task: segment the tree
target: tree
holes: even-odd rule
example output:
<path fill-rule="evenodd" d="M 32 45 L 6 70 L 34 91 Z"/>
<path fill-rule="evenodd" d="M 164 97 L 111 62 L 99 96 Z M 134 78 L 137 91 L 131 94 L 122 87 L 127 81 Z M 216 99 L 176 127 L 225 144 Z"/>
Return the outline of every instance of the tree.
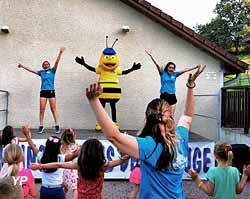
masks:
<path fill-rule="evenodd" d="M 212 19 L 211 22 L 204 25 L 197 25 L 195 28 L 196 31 L 203 36 L 208 39 L 227 49 L 232 48 L 230 47 L 235 47 L 236 53 L 240 52 L 239 51 L 240 40 L 244 34 L 244 26 L 250 26 L 250 0 L 222 0 L 216 4 L 214 11 L 217 15 L 216 18 Z"/>

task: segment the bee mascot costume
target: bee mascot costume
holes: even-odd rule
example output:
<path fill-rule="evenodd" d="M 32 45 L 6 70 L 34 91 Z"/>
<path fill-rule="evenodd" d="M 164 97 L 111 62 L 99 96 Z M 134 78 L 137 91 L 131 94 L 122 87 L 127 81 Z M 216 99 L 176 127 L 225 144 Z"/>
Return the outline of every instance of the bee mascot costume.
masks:
<path fill-rule="evenodd" d="M 119 58 L 116 52 L 113 48 L 114 45 L 118 39 L 115 40 L 112 46 L 113 47 L 108 47 L 108 36 L 106 36 L 106 47 L 103 51 L 100 57 L 99 62 L 99 67 L 95 68 L 91 66 L 86 63 L 83 57 L 80 58 L 76 56 L 75 61 L 78 63 L 82 65 L 89 70 L 96 73 L 100 75 L 99 78 L 99 82 L 101 85 L 103 89 L 103 93 L 99 96 L 99 99 L 103 107 L 105 108 L 105 104 L 108 103 L 110 104 L 112 117 L 113 122 L 116 124 L 117 128 L 119 128 L 119 124 L 117 123 L 116 116 L 116 104 L 119 100 L 121 97 L 121 88 L 118 80 L 117 75 L 124 75 L 136 70 L 140 69 L 141 65 L 140 63 L 134 63 L 132 67 L 131 68 L 126 70 L 122 70 L 118 67 L 119 65 Z M 95 128 L 98 132 L 99 131 L 101 130 L 101 126 L 97 123 Z"/>

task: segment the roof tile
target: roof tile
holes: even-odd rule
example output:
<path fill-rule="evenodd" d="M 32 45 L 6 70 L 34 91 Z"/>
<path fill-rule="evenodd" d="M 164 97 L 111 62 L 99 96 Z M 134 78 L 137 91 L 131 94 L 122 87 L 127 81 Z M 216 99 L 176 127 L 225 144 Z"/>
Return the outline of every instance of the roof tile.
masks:
<path fill-rule="evenodd" d="M 210 47 L 210 48 L 215 49 L 217 45 L 213 42 L 210 41 L 206 39 L 204 40 L 204 44 L 205 44 Z"/>
<path fill-rule="evenodd" d="M 173 17 L 163 12 L 161 12 L 161 18 L 162 18 L 170 22 L 172 21 Z"/>
<path fill-rule="evenodd" d="M 192 36 L 194 35 L 194 31 L 191 29 L 185 26 L 183 26 L 183 28 L 184 32 L 185 32 Z"/>
<path fill-rule="evenodd" d="M 244 70 L 248 67 L 247 64 L 239 60 L 234 56 L 230 54 L 224 49 L 220 47 L 216 44 L 204 38 L 200 35 L 196 33 L 191 29 L 187 27 L 180 22 L 176 20 L 171 16 L 163 12 L 158 8 L 152 5 L 148 2 L 144 0 L 120 0 L 127 4 L 133 7 L 147 16 L 153 19 L 154 21 L 159 22 L 167 29 L 182 37 L 189 41 L 191 43 L 195 45 L 199 48 L 203 49 L 219 59 L 224 63 L 228 64 L 228 65 L 233 67 L 239 72 L 244 72 Z"/>
<path fill-rule="evenodd" d="M 172 19 L 172 24 L 176 26 L 181 29 L 183 28 L 183 24 L 180 22 L 174 19 Z"/>
<path fill-rule="evenodd" d="M 196 39 L 203 43 L 205 39 L 200 35 L 196 33 L 193 34 L 195 35 L 193 35 L 195 39 Z"/>
<path fill-rule="evenodd" d="M 141 4 L 145 7 L 149 9 L 151 7 L 151 3 L 148 2 L 144 0 L 139 0 L 140 5 Z"/>
<path fill-rule="evenodd" d="M 161 15 L 161 10 L 160 9 L 156 7 L 151 5 L 150 10 L 154 13 L 158 15 Z"/>

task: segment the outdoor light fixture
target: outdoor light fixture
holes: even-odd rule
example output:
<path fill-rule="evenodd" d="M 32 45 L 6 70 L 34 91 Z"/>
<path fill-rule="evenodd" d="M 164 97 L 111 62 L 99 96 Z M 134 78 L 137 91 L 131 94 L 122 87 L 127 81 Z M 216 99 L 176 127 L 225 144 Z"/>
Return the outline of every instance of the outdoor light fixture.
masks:
<path fill-rule="evenodd" d="M 7 26 L 1 26 L 1 32 L 6 34 L 9 33 L 9 27 Z"/>
<path fill-rule="evenodd" d="M 130 31 L 130 27 L 128 26 L 122 26 L 122 30 L 125 34 L 126 33 Z"/>

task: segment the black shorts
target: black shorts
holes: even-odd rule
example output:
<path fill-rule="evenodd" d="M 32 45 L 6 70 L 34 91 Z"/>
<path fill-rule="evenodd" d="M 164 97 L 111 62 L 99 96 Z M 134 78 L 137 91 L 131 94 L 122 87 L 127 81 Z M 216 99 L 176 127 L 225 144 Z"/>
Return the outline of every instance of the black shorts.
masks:
<path fill-rule="evenodd" d="M 45 98 L 55 98 L 55 90 L 41 90 L 40 93 L 40 97 Z"/>
<path fill-rule="evenodd" d="M 175 94 L 170 94 L 165 92 L 161 94 L 160 97 L 162 99 L 163 99 L 168 102 L 169 105 L 173 105 L 177 103 L 177 99 Z"/>

